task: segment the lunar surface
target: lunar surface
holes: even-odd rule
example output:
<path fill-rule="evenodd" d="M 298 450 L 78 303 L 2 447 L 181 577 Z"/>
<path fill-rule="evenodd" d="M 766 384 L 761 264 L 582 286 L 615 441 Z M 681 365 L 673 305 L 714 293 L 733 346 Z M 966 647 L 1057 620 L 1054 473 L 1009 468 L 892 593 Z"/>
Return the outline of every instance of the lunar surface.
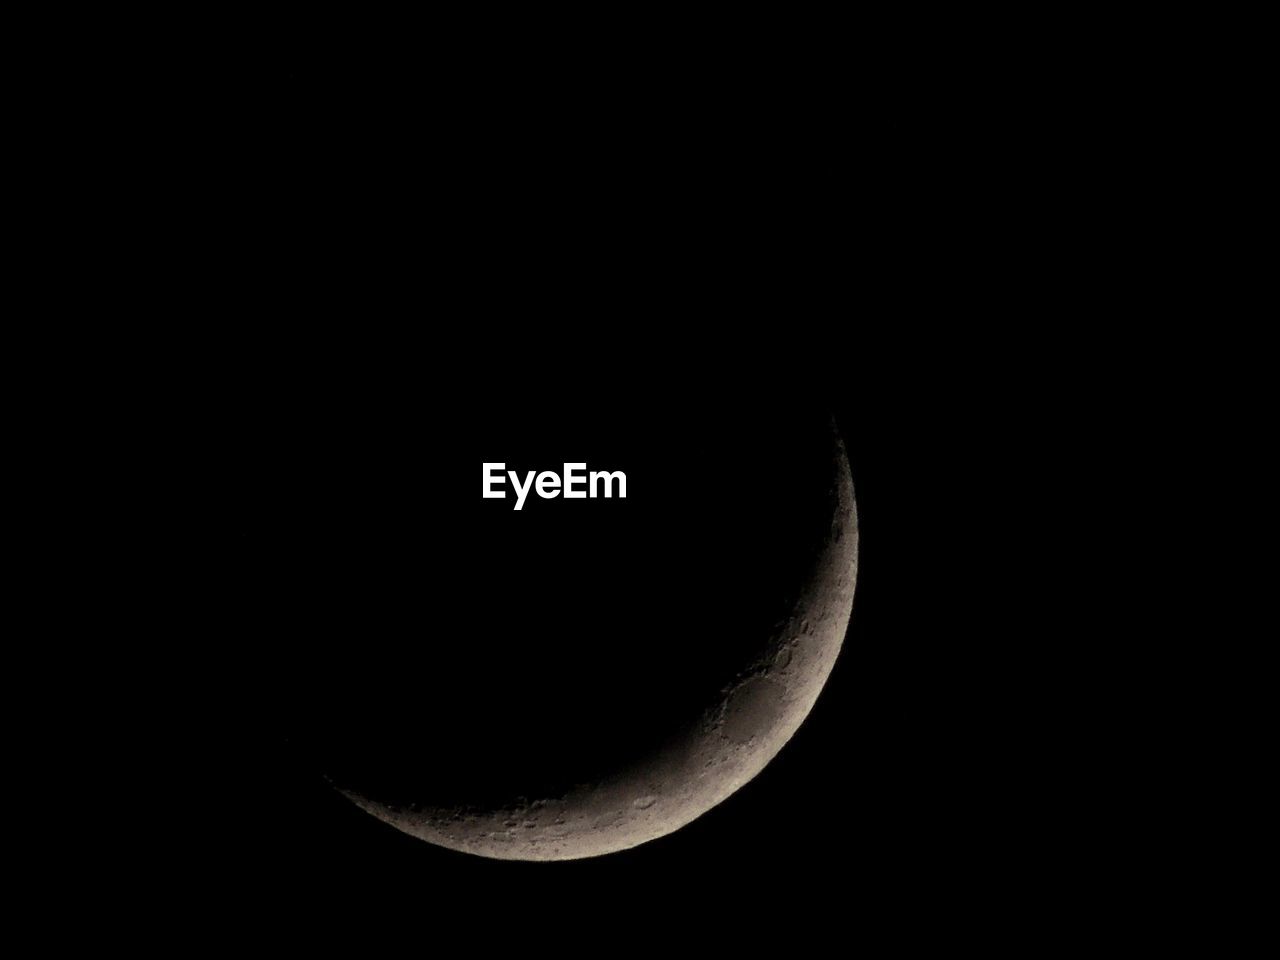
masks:
<path fill-rule="evenodd" d="M 837 659 L 850 618 L 855 586 L 858 534 L 854 493 L 846 451 L 834 424 L 830 432 L 830 473 L 825 492 L 831 513 L 807 579 L 792 596 L 789 614 L 775 624 L 771 636 L 753 649 L 759 651 L 680 733 L 626 767 L 554 794 L 513 797 L 503 805 L 436 805 L 390 802 L 349 787 L 334 785 L 365 811 L 406 833 L 450 849 L 491 858 L 542 861 L 588 858 L 627 849 L 673 832 L 719 804 L 757 775 L 794 735 L 814 705 Z"/>

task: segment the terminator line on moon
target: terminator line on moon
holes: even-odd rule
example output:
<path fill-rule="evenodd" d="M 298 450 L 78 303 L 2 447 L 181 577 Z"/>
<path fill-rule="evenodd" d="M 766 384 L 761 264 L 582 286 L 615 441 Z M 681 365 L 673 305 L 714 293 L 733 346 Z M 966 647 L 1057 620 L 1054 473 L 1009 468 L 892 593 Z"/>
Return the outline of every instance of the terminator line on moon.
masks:
<path fill-rule="evenodd" d="M 490 858 L 537 861 L 566 860 L 592 857 L 627 849 L 671 833 L 718 805 L 757 775 L 791 738 L 812 709 L 838 656 L 851 614 L 857 561 L 857 515 L 850 469 L 843 443 L 835 427 L 831 430 L 832 514 L 813 572 L 792 608 L 759 657 L 744 666 L 684 734 L 648 760 L 597 782 L 579 785 L 560 795 L 521 799 L 495 809 L 389 804 L 348 789 L 340 790 L 365 811 L 408 834 L 447 848 Z"/>

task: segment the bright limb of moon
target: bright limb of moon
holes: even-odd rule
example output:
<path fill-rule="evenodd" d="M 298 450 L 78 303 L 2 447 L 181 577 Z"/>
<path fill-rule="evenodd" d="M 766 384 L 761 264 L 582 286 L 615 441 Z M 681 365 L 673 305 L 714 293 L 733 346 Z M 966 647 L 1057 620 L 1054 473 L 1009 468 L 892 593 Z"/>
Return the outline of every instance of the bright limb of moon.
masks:
<path fill-rule="evenodd" d="M 389 804 L 347 789 L 341 791 L 365 811 L 408 834 L 447 848 L 492 858 L 522 860 L 565 860 L 592 857 L 627 849 L 674 832 L 728 798 L 760 772 L 796 732 L 813 707 L 838 656 L 851 615 L 856 574 L 858 530 L 853 486 L 845 447 L 833 423 L 831 433 L 831 519 L 811 575 L 784 622 L 775 631 L 761 656 L 745 665 L 685 733 L 645 761 L 600 781 L 578 785 L 560 795 L 518 799 L 498 809 Z"/>

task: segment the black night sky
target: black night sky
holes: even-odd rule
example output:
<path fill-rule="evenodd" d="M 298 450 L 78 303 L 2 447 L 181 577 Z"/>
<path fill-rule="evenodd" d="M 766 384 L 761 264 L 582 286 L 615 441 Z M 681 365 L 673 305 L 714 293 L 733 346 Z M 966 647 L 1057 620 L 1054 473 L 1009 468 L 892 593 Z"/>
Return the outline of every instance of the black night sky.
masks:
<path fill-rule="evenodd" d="M 171 882 L 191 903 L 218 897 L 226 925 L 265 922 L 289 935 L 422 916 L 425 950 L 434 930 L 483 939 L 493 925 L 548 923 L 555 931 L 664 928 L 677 917 L 737 928 L 892 929 L 982 874 L 985 817 L 1018 811 L 1017 794 L 990 792 L 990 740 L 1004 724 L 971 678 L 1001 669 L 993 649 L 977 655 L 998 579 L 987 573 L 989 526 L 969 494 L 998 487 L 961 401 L 988 391 L 958 359 L 980 344 L 946 305 L 967 279 L 922 267 L 919 208 L 896 207 L 885 167 L 855 170 L 813 103 L 793 148 L 823 163 L 781 169 L 771 191 L 733 150 L 703 150 L 695 123 L 675 155 L 613 122 L 571 150 L 562 124 L 523 122 L 490 149 L 443 120 L 461 108 L 437 88 L 300 55 L 242 72 L 201 95 L 223 107 L 209 175 L 189 213 L 204 239 L 172 276 L 209 330 L 206 346 L 169 373 L 195 400 L 173 412 L 189 449 L 186 548 L 193 555 L 184 614 L 184 697 L 200 721 L 183 734 L 198 771 L 166 840 Z M 834 415 L 847 445 L 860 513 L 860 562 L 852 625 L 826 689 L 797 735 L 752 783 L 680 832 L 604 858 L 551 864 L 489 861 L 422 843 L 360 812 L 320 777 L 326 749 L 385 774 L 498 790 L 621 750 L 634 750 L 647 733 L 617 720 L 655 697 L 676 707 L 716 676 L 718 656 L 742 640 L 742 625 L 776 616 L 806 542 L 802 437 L 820 410 Z M 544 470 L 569 459 L 628 472 L 627 501 L 532 501 L 518 514 L 480 501 L 482 460 Z M 360 717 L 362 740 L 342 742 L 343 716 Z M 506 732 L 510 746 L 500 758 L 477 748 Z M 412 752 L 411 776 L 393 761 Z"/>

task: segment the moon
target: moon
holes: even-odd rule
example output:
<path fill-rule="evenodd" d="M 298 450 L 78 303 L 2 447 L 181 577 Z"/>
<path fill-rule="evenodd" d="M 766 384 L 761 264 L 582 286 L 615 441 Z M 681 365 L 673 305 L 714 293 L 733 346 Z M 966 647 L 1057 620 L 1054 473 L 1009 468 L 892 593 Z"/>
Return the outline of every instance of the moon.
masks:
<path fill-rule="evenodd" d="M 829 433 L 828 523 L 811 572 L 796 596 L 788 615 L 776 625 L 760 653 L 747 662 L 680 734 L 629 767 L 549 796 L 516 797 L 500 807 L 448 806 L 387 802 L 332 781 L 335 788 L 368 813 L 413 837 L 456 851 L 502 860 L 557 861 L 595 857 L 629 849 L 672 833 L 723 802 L 757 775 L 794 735 L 812 709 L 838 657 L 851 616 L 857 567 L 858 527 L 854 491 L 846 449 L 833 420 Z"/>

